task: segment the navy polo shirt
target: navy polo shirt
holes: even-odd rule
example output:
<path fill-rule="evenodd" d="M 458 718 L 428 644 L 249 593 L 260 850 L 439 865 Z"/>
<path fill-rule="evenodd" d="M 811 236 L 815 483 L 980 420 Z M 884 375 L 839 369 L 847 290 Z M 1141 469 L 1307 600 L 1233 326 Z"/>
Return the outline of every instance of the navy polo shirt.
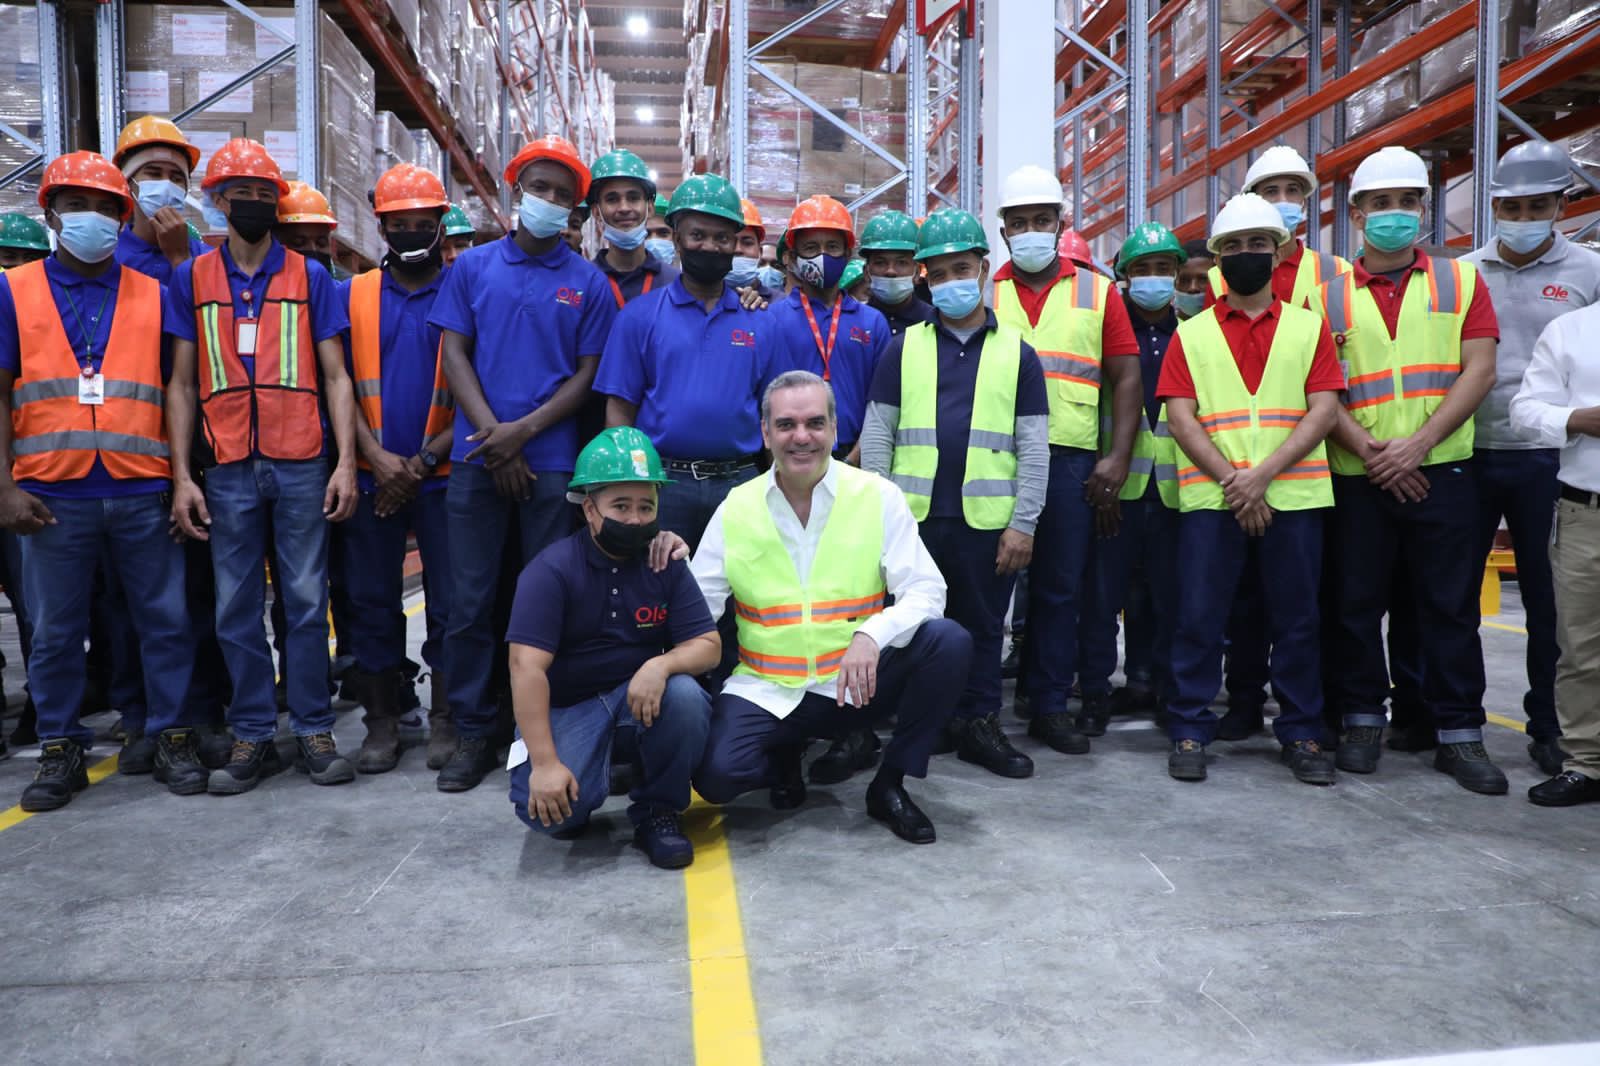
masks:
<path fill-rule="evenodd" d="M 759 410 L 764 387 L 790 364 L 768 312 L 744 310 L 736 291 L 725 285 L 721 299 L 709 312 L 679 281 L 631 302 L 617 317 L 596 377 L 595 391 L 638 405 L 637 427 L 649 436 L 660 454 L 679 459 L 733 459 L 755 454 L 762 446 Z"/>
<path fill-rule="evenodd" d="M 146 241 L 136 235 L 130 225 L 121 229 L 114 254 L 117 262 L 166 284 L 170 283 L 174 268 L 158 245 Z M 190 235 L 188 241 L 191 259 L 211 250 L 204 242 Z"/>
<path fill-rule="evenodd" d="M 608 249 L 602 248 L 593 261 L 618 288 L 610 293 L 615 304 L 618 289 L 625 305 L 645 294 L 645 284 L 649 282 L 651 292 L 663 289 L 681 274 L 678 268 L 666 263 L 647 253 L 641 266 L 625 272 L 617 271 L 608 261 Z"/>
<path fill-rule="evenodd" d="M 586 527 L 544 549 L 525 568 L 518 579 L 506 641 L 546 650 L 555 656 L 548 673 L 552 708 L 569 707 L 610 691 L 627 682 L 645 662 L 688 640 L 715 631 L 716 627 L 686 561 L 676 559 L 661 573 L 652 572 L 644 555 L 625 561 L 611 559 L 596 547 Z"/>
<path fill-rule="evenodd" d="M 893 337 L 899 337 L 908 327 L 924 322 L 936 321 L 937 311 L 931 305 L 914 296 L 896 308 L 889 308 L 881 304 L 874 298 L 869 304 L 884 315 Z"/>
<path fill-rule="evenodd" d="M 930 500 L 929 518 L 964 518 L 961 490 L 965 477 L 965 459 L 972 418 L 980 354 L 988 335 L 998 327 L 995 315 L 989 310 L 983 327 L 963 342 L 946 328 L 942 321 L 935 321 L 937 362 L 936 429 L 939 459 Z M 1034 349 L 1023 341 L 1016 391 L 1016 417 L 1049 416 L 1048 400 L 1042 366 Z M 872 383 L 870 402 L 901 407 L 901 376 L 904 340 L 903 334 L 893 340 Z"/>
<path fill-rule="evenodd" d="M 1157 385 L 1167 349 L 1179 323 L 1170 304 L 1163 318 L 1152 322 L 1143 317 L 1135 304 L 1125 298 L 1130 322 L 1138 343 L 1145 407 L 1150 424 L 1154 425 L 1158 417 L 1161 404 L 1157 397 Z"/>
<path fill-rule="evenodd" d="M 419 453 L 425 440 L 425 428 L 432 401 L 441 330 L 427 321 L 449 268 L 443 272 L 418 290 L 410 291 L 395 281 L 390 272 L 383 271 L 379 304 L 380 398 L 382 413 L 382 439 L 384 449 L 406 458 Z M 357 471 L 361 491 L 375 491 L 376 486 L 370 471 Z M 349 283 L 336 283 L 342 306 L 348 315 L 351 289 Z M 432 476 L 423 482 L 422 492 L 443 489 L 447 479 Z M 354 379 L 353 361 L 349 368 Z"/>
<path fill-rule="evenodd" d="M 429 317 L 430 324 L 473 340 L 471 361 L 490 409 L 498 422 L 520 419 L 552 398 L 561 385 L 577 372 L 579 358 L 601 356 L 617 310 L 604 272 L 558 240 L 547 253 L 531 257 L 518 246 L 513 235 L 463 251 L 449 271 Z M 532 438 L 523 449 L 524 458 L 533 471 L 571 472 L 579 446 L 576 418 L 568 418 Z M 461 462 L 478 445 L 466 439 L 476 430 L 458 406 L 451 462 Z"/>
<path fill-rule="evenodd" d="M 784 299 L 772 305 L 768 311 L 780 331 L 793 363 L 788 369 L 804 369 L 828 378 L 835 394 L 838 428 L 836 449 L 852 449 L 859 437 L 874 372 L 891 339 L 889 325 L 879 311 L 841 292 L 837 297 L 843 304 L 831 359 L 825 367 L 821 347 L 825 346 L 831 329 L 833 308 L 813 299 L 810 304 L 822 342 L 820 346 L 800 303 L 807 298 L 798 286 Z"/>
<path fill-rule="evenodd" d="M 42 261 L 55 306 L 68 340 L 80 364 L 99 371 L 110 336 L 120 285 L 120 268 L 115 265 L 96 277 L 86 277 L 70 269 L 53 254 Z M 84 478 L 53 482 L 19 481 L 20 488 L 39 495 L 75 499 L 118 497 L 164 491 L 168 485 L 167 479 L 115 479 L 97 456 L 89 473 Z M 21 344 L 14 297 L 4 272 L 0 272 L 0 367 L 15 376 L 21 375 Z M 171 374 L 168 346 L 164 335 L 162 346 L 162 374 L 164 382 Z"/>

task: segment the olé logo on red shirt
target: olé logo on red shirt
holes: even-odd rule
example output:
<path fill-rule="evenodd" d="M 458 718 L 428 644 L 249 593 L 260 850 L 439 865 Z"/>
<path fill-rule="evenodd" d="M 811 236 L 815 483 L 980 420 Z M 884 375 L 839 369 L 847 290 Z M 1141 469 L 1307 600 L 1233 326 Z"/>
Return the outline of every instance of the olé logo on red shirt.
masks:
<path fill-rule="evenodd" d="M 861 327 L 851 326 L 849 338 L 851 342 L 866 345 L 871 345 L 871 331 Z"/>
<path fill-rule="evenodd" d="M 1551 284 L 1544 287 L 1541 294 L 1543 298 L 1553 301 L 1562 302 L 1570 302 L 1570 292 L 1564 287 L 1557 284 Z"/>
<path fill-rule="evenodd" d="M 664 603 L 653 606 L 644 605 L 637 608 L 633 614 L 638 628 L 651 628 L 666 623 L 668 616 L 668 609 Z"/>
<path fill-rule="evenodd" d="M 754 331 L 743 329 L 733 329 L 730 336 L 730 345 L 738 347 L 754 347 L 756 342 L 756 335 Z"/>
<path fill-rule="evenodd" d="M 560 304 L 576 308 L 582 308 L 584 295 L 583 291 L 562 285 L 556 292 L 556 301 Z"/>

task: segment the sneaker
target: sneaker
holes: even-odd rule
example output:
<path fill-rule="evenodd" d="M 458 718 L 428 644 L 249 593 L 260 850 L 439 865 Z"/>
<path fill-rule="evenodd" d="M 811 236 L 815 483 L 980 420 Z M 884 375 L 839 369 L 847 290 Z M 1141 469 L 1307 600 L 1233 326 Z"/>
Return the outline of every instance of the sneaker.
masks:
<path fill-rule="evenodd" d="M 255 742 L 235 739 L 228 761 L 222 768 L 212 771 L 208 779 L 208 792 L 217 795 L 235 795 L 250 791 L 266 778 L 282 771 L 285 767 L 273 739 Z"/>
<path fill-rule="evenodd" d="M 1263 708 L 1260 704 L 1242 701 L 1230 701 L 1229 708 L 1219 722 L 1216 735 L 1219 740 L 1234 742 L 1246 740 L 1262 732 L 1265 726 Z"/>
<path fill-rule="evenodd" d="M 679 816 L 675 811 L 656 811 L 649 814 L 635 829 L 634 843 L 644 851 L 652 864 L 662 869 L 680 869 L 692 864 L 694 857 L 694 851 L 692 843 L 683 832 Z"/>
<path fill-rule="evenodd" d="M 1480 794 L 1501 795 L 1508 791 L 1507 777 L 1491 761 L 1482 742 L 1442 743 L 1435 754 L 1434 769 L 1450 774 L 1464 789 Z"/>
<path fill-rule="evenodd" d="M 1111 697 L 1109 693 L 1091 693 L 1082 696 L 1081 707 L 1076 718 L 1078 729 L 1090 738 L 1104 736 L 1111 717 Z"/>
<path fill-rule="evenodd" d="M 296 767 L 302 772 L 308 774 L 312 782 L 319 785 L 334 785 L 347 783 L 355 779 L 355 770 L 351 763 L 339 753 L 331 731 L 296 737 L 297 751 Z"/>
<path fill-rule="evenodd" d="M 834 740 L 823 754 L 812 762 L 808 770 L 808 776 L 811 783 L 820 785 L 841 783 L 847 780 L 856 772 L 876 766 L 881 754 L 881 741 L 870 728 L 853 731 Z"/>
<path fill-rule="evenodd" d="M 34 781 L 24 789 L 20 802 L 21 810 L 32 813 L 54 810 L 68 805 L 74 793 L 89 787 L 82 747 L 68 738 L 46 741 L 42 746 Z"/>
<path fill-rule="evenodd" d="M 207 792 L 209 775 L 199 758 L 198 739 L 194 730 L 186 728 L 172 728 L 160 732 L 153 768 L 154 780 L 166 784 L 168 791 L 176 795 L 193 795 Z"/>
<path fill-rule="evenodd" d="M 1181 740 L 1173 743 L 1168 760 L 1168 772 L 1172 778 L 1182 781 L 1204 781 L 1207 777 L 1205 745 L 1193 740 Z"/>
<path fill-rule="evenodd" d="M 1383 726 L 1353 726 L 1345 729 L 1340 736 L 1335 761 L 1338 770 L 1355 773 L 1368 774 L 1376 772 L 1382 749 Z"/>
<path fill-rule="evenodd" d="M 1591 778 L 1574 771 L 1565 771 L 1529 789 L 1529 801 L 1535 805 L 1547 807 L 1566 807 L 1584 803 L 1600 801 L 1600 779 Z"/>
<path fill-rule="evenodd" d="M 969 720 L 960 731 L 956 754 L 962 760 L 979 766 L 999 776 L 1015 779 L 1031 777 L 1034 771 L 1034 764 L 1030 757 L 1014 748 L 1001 728 L 997 713 Z"/>
<path fill-rule="evenodd" d="M 158 744 L 157 737 L 147 736 L 141 732 L 127 735 L 123 740 L 117 766 L 119 774 L 132 776 L 152 773 L 155 767 Z"/>
<path fill-rule="evenodd" d="M 436 787 L 439 791 L 455 793 L 469 791 L 477 786 L 495 766 L 497 760 L 490 739 L 486 737 L 458 736 L 455 749 L 436 779 Z"/>
<path fill-rule="evenodd" d="M 1281 760 L 1290 768 L 1295 778 L 1304 783 L 1318 785 L 1332 785 L 1337 777 L 1334 759 L 1314 740 L 1301 740 L 1282 746 Z"/>
<path fill-rule="evenodd" d="M 1058 752 L 1069 754 L 1082 754 L 1090 752 L 1090 740 L 1077 727 L 1072 715 L 1064 713 L 1035 716 L 1029 723 L 1027 735 L 1042 742 Z"/>
<path fill-rule="evenodd" d="M 1531 739 L 1526 749 L 1529 755 L 1542 772 L 1551 777 L 1561 774 L 1567 754 L 1561 747 L 1559 738 L 1544 740 Z"/>

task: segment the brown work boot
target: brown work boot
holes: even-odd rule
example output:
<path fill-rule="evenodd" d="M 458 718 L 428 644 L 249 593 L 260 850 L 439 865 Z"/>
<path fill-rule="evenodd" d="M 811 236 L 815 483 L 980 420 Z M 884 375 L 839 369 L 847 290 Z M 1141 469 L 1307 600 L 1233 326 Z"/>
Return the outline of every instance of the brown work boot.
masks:
<path fill-rule="evenodd" d="M 356 757 L 357 772 L 364 774 L 385 773 L 396 768 L 399 759 L 400 743 L 398 732 L 399 704 L 398 671 L 387 671 L 382 673 L 363 675 L 361 684 L 366 711 L 364 722 L 367 732 Z"/>
<path fill-rule="evenodd" d="M 430 707 L 428 716 L 430 732 L 426 752 L 426 766 L 432 770 L 442 769 L 455 751 L 457 738 L 449 707 L 445 679 L 436 668 L 431 674 Z"/>

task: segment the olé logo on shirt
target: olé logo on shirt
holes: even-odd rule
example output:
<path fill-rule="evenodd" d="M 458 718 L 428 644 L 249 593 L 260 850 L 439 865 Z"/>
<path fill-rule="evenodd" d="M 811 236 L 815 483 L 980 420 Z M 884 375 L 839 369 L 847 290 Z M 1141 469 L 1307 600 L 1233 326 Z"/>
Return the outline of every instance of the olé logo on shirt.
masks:
<path fill-rule="evenodd" d="M 861 327 L 851 326 L 849 338 L 851 342 L 866 345 L 871 345 L 871 330 Z"/>
<path fill-rule="evenodd" d="M 559 304 L 576 308 L 582 308 L 584 295 L 583 290 L 564 286 L 557 289 L 556 300 Z"/>
<path fill-rule="evenodd" d="M 1551 284 L 1544 287 L 1541 294 L 1544 299 L 1559 302 L 1570 302 L 1570 292 L 1564 287 L 1557 284 Z"/>
<path fill-rule="evenodd" d="M 754 331 L 743 329 L 733 329 L 730 336 L 730 345 L 738 347 L 754 347 L 756 343 L 756 335 Z"/>
<path fill-rule="evenodd" d="M 647 605 L 639 606 L 633 614 L 638 628 L 651 628 L 666 623 L 668 616 L 668 609 L 665 602 L 654 606 Z"/>

